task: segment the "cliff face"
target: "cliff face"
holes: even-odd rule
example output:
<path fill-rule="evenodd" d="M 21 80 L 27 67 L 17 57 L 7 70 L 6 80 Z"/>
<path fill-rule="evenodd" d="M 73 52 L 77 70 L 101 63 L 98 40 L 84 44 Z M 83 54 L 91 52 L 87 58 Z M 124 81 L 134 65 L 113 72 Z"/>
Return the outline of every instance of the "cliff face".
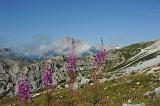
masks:
<path fill-rule="evenodd" d="M 16 76 L 12 76 L 12 72 L 10 72 L 11 68 L 11 67 L 5 64 L 1 63 L 0 64 L 0 93 L 1 97 L 10 96 L 15 95 L 14 89 L 16 81 L 14 78 Z"/>
<path fill-rule="evenodd" d="M 0 62 L 0 94 L 1 98 L 7 97 L 11 97 L 15 95 L 16 95 L 16 86 L 19 76 L 19 68 L 17 62 L 10 64 L 4 62 Z M 64 84 L 66 84 L 66 80 L 68 79 L 68 75 L 67 77 L 65 66 L 64 68 L 65 60 L 62 58 L 64 57 L 57 57 L 49 60 L 51 68 L 52 68 L 53 72 L 53 85 L 57 87 L 64 87 Z M 24 72 L 26 77 L 29 81 L 31 85 L 31 91 L 39 89 L 42 87 L 41 75 L 42 71 L 42 63 L 40 62 L 38 63 L 34 63 L 29 65 L 25 65 L 24 68 Z M 81 73 L 83 70 L 83 75 L 87 74 L 88 72 L 87 70 L 91 68 L 91 63 L 89 58 L 84 59 L 80 58 L 78 60 L 77 66 L 78 64 L 77 71 L 79 73 Z M 79 78 L 79 82 L 81 79 L 82 78 Z M 78 74 L 76 75 L 80 75 L 82 74 Z"/>

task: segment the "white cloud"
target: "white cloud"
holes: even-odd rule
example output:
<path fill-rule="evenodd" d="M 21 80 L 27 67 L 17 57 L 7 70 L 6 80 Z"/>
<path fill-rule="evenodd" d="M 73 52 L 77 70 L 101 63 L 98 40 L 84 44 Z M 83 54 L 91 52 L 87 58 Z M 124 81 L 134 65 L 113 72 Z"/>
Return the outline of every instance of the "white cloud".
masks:
<path fill-rule="evenodd" d="M 58 54 L 60 55 L 64 55 L 68 54 L 70 49 L 71 49 L 72 38 L 70 37 L 64 37 L 60 39 L 56 42 L 50 42 L 47 44 L 43 44 L 42 42 L 42 44 L 38 42 L 38 45 L 35 41 L 33 44 L 28 44 L 30 45 L 20 47 L 15 49 L 15 53 L 17 50 L 21 53 L 22 53 L 27 56 L 32 55 L 39 55 L 43 56 L 46 53 L 50 51 L 54 51 L 53 52 Z M 78 40 L 75 40 L 75 46 L 76 44 L 75 52 L 77 55 L 81 55 L 81 54 L 90 50 L 92 46 L 92 45 L 87 42 L 82 41 Z"/>
<path fill-rule="evenodd" d="M 79 54 L 81 54 L 90 50 L 92 46 L 93 45 L 91 45 L 87 42 L 81 42 L 76 49 L 76 53 Z"/>

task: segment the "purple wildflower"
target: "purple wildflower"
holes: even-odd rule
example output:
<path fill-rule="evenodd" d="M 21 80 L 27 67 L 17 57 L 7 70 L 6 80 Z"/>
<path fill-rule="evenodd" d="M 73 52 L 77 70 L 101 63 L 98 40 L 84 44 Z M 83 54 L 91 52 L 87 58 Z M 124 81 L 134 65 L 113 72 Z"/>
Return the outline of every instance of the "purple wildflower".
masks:
<path fill-rule="evenodd" d="M 50 87 L 48 88 L 52 87 L 52 70 L 47 68 L 43 70 L 42 77 L 42 82 L 45 87 Z"/>
<path fill-rule="evenodd" d="M 72 53 L 70 54 L 69 55 L 67 59 L 67 63 L 68 67 L 67 66 L 68 71 L 72 71 L 70 72 L 75 71 L 76 67 L 76 55 Z"/>
<path fill-rule="evenodd" d="M 30 101 L 32 101 L 32 98 L 30 94 L 30 85 L 28 81 L 22 80 L 20 79 L 18 82 L 18 96 L 20 103 L 22 103 L 29 100 Z"/>

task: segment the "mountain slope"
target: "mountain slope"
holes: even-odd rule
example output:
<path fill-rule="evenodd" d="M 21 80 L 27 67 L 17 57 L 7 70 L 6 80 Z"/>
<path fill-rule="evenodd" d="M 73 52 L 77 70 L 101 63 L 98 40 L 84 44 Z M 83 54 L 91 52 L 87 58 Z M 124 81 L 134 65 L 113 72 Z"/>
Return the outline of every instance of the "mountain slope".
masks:
<path fill-rule="evenodd" d="M 122 70 L 127 71 L 131 70 L 136 71 L 141 69 L 137 67 L 140 65 L 141 65 L 145 64 L 143 68 L 143 69 L 148 67 L 147 62 L 151 62 L 152 64 L 148 65 L 151 66 L 155 64 L 157 64 L 160 62 L 158 61 L 157 61 L 159 57 L 159 51 L 160 53 L 159 44 L 160 40 L 155 40 L 157 41 L 146 42 L 134 44 L 120 49 L 113 52 L 113 54 L 118 54 L 119 57 L 117 61 L 121 61 L 117 63 L 117 66 L 114 62 L 114 67 L 109 67 L 108 71 L 120 71 Z M 154 59 L 155 59 L 156 57 L 156 60 L 151 60 Z M 112 64 L 112 61 L 108 61 L 111 62 Z"/>
<path fill-rule="evenodd" d="M 116 98 L 116 95 L 120 93 L 119 97 L 120 96 L 133 95 L 134 90 L 131 89 L 134 88 L 138 94 L 144 94 L 149 91 L 153 91 L 160 86 L 159 81 L 160 69 L 159 64 L 160 66 L 160 40 L 155 40 L 157 41 L 143 42 L 131 45 L 118 49 L 111 50 L 107 51 L 107 60 L 105 64 L 104 70 L 102 70 L 102 75 L 99 79 L 101 83 L 98 88 L 99 93 L 98 93 L 96 98 L 100 97 L 105 98 L 108 96 L 111 98 Z M 16 95 L 16 87 L 15 85 L 18 79 L 18 69 L 17 62 L 11 62 L 12 64 L 6 64 L 6 61 L 10 61 L 3 58 L 1 61 L 0 68 L 0 72 L 1 78 L 1 82 L 2 87 L 0 87 L 0 93 L 2 97 L 7 97 Z M 69 101 L 67 94 L 67 89 L 64 87 L 67 86 L 67 76 L 66 71 L 64 66 L 65 60 L 65 56 L 59 56 L 55 57 L 50 57 L 49 61 L 50 61 L 51 66 L 54 71 L 54 77 L 53 75 L 54 84 L 56 88 L 53 92 L 53 103 L 57 103 L 56 101 L 59 96 L 58 92 L 62 93 L 65 99 L 65 102 L 68 103 Z M 93 95 L 86 90 L 92 91 L 92 87 L 90 83 L 90 72 L 92 67 L 91 64 L 92 55 L 87 55 L 87 57 L 78 57 L 77 70 L 76 78 L 78 82 L 78 91 L 81 95 L 85 96 L 88 92 L 88 98 L 93 98 Z M 29 80 L 31 84 L 31 90 L 38 92 L 39 88 L 41 88 L 41 78 L 42 66 L 42 62 L 36 62 L 38 63 L 27 64 L 26 63 L 24 67 L 26 76 Z M 38 100 L 42 99 L 38 95 L 35 99 L 38 104 L 45 104 Z M 5 103 L 4 103 L 3 99 L 1 103 L 3 103 L 8 105 L 14 103 L 18 102 Z M 148 104 L 149 102 L 149 98 L 146 102 L 143 98 L 142 101 Z M 141 103 L 137 99 L 134 103 Z M 102 89 L 108 89 L 109 93 L 107 95 L 107 91 Z M 93 103 L 89 103 L 85 106 L 89 106 Z M 156 104 L 159 104 L 160 102 L 158 99 Z M 111 104 L 114 106 L 120 106 L 119 104 L 117 105 Z M 7 65 L 9 68 L 3 66 Z M 85 101 L 81 101 L 82 105 L 83 103 Z M 12 84 L 14 86 L 9 86 Z M 126 102 L 128 101 L 123 101 Z"/>

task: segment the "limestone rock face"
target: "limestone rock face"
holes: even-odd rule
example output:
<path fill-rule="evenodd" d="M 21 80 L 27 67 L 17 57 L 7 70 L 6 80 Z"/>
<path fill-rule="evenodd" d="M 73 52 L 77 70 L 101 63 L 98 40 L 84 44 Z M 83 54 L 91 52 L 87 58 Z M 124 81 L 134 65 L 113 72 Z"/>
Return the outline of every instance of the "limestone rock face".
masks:
<path fill-rule="evenodd" d="M 15 62 L 11 64 L 3 63 L 1 60 L 0 63 L 0 92 L 1 98 L 7 97 L 11 97 L 17 94 L 16 84 L 17 84 L 19 76 L 19 71 L 18 62 Z M 33 63 L 29 65 L 24 65 L 23 71 L 24 69 L 25 76 L 29 81 L 31 85 L 31 91 L 33 91 L 41 88 L 42 87 L 42 83 L 41 76 L 43 67 L 42 62 L 38 62 L 40 63 Z M 54 58 L 50 59 L 49 63 L 52 69 L 53 73 L 53 85 L 57 87 L 57 86 L 62 85 L 63 87 L 62 82 L 66 81 L 68 77 L 66 71 L 65 64 L 65 60 L 61 57 L 57 57 L 59 58 Z M 79 58 L 77 64 L 77 73 L 81 73 L 82 71 L 83 76 L 89 72 L 87 72 L 91 67 L 90 60 L 88 59 L 84 60 Z M 82 82 L 80 78 L 81 83 L 84 82 L 84 77 L 79 77 L 82 78 Z"/>

